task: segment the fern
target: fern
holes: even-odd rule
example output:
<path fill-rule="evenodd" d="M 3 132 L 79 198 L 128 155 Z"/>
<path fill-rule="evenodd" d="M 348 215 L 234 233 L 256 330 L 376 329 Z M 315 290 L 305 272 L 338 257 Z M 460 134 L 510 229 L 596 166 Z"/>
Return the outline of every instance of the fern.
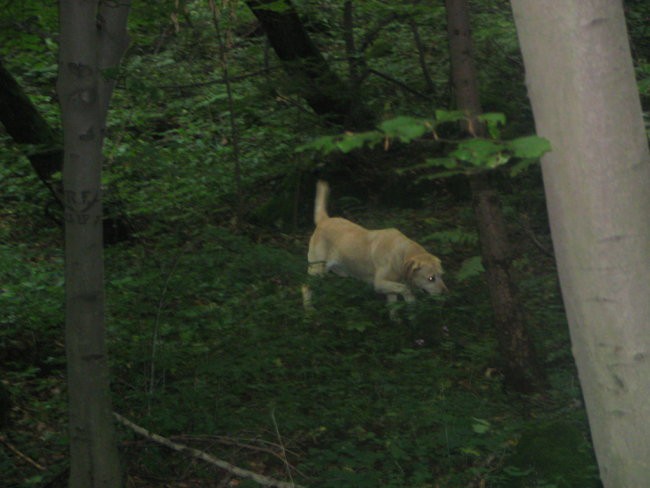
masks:
<path fill-rule="evenodd" d="M 467 231 L 463 229 L 458 228 L 450 230 L 439 231 L 429 235 L 424 238 L 425 241 L 433 241 L 442 244 L 451 244 L 471 246 L 476 246 L 478 243 L 478 236 L 476 232 L 472 231 Z"/>
<path fill-rule="evenodd" d="M 477 276 L 485 270 L 482 264 L 481 256 L 473 256 L 463 261 L 460 269 L 456 275 L 456 279 L 460 282 L 464 281 L 470 278 Z"/>

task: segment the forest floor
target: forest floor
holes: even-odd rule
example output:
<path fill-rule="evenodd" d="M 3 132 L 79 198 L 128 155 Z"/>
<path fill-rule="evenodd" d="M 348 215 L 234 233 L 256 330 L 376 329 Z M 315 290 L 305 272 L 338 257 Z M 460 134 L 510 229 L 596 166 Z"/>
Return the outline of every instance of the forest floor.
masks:
<path fill-rule="evenodd" d="M 549 377 L 549 390 L 525 397 L 503 389 L 488 297 L 482 274 L 469 264 L 478 251 L 470 211 L 449 205 L 433 220 L 425 210 L 358 211 L 356 219 L 371 227 L 394 225 L 432 249 L 445 263 L 450 294 L 443 299 L 424 298 L 411 307 L 400 307 L 401 324 L 390 322 L 383 300 L 368 287 L 350 279 L 327 277 L 315 286 L 316 314 L 303 314 L 299 287 L 305 278 L 305 255 L 309 228 L 294 234 L 252 227 L 242 234 L 210 224 L 189 235 L 161 234 L 111 246 L 106 251 L 107 324 L 115 411 L 150 431 L 243 468 L 307 487 L 595 487 L 599 484 L 552 261 L 524 233 L 515 229 L 517 277 L 532 333 Z M 2 382 L 12 401 L 0 438 L 0 468 L 4 487 L 65 487 L 67 470 L 62 254 L 59 229 L 20 230 L 17 217 L 4 215 L 1 226 L 10 243 L 0 245 L 0 346 Z M 208 463 L 174 451 L 119 426 L 119 437 L 129 487 L 257 486 Z"/>

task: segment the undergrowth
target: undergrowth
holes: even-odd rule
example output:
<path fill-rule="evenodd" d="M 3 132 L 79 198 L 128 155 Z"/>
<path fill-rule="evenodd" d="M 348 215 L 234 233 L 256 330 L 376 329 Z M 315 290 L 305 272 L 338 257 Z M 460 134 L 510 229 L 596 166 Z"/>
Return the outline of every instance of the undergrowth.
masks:
<path fill-rule="evenodd" d="M 290 243 L 255 243 L 225 230 L 208 226 L 183 243 L 173 234 L 107 248 L 106 257 L 108 331 L 115 410 L 152 431 L 204 450 L 242 467 L 308 486 L 326 487 L 596 487 L 597 476 L 553 275 L 530 273 L 534 265 L 521 261 L 522 289 L 553 385 L 547 393 L 521 399 L 503 390 L 487 296 L 478 270 L 461 280 L 455 279 L 464 259 L 476 254 L 476 241 L 460 226 L 447 243 L 439 222 L 427 230 L 440 249 L 453 292 L 443 300 L 422 299 L 412 307 L 400 306 L 401 324 L 389 321 L 384 301 L 369 288 L 353 280 L 327 277 L 314 284 L 315 314 L 303 314 L 299 285 L 305 280 L 304 248 Z M 3 357 L 3 382 L 12 397 L 11 423 L 2 440 L 45 469 L 40 469 L 5 448 L 0 465 L 10 486 L 63 486 L 66 468 L 65 405 L 61 257 L 58 252 L 19 245 L 1 247 L 2 309 L 0 347 Z M 123 428 L 120 437 L 130 486 L 221 486 L 229 480 L 223 472 L 142 440 Z M 236 486 L 254 486 L 245 480 Z"/>

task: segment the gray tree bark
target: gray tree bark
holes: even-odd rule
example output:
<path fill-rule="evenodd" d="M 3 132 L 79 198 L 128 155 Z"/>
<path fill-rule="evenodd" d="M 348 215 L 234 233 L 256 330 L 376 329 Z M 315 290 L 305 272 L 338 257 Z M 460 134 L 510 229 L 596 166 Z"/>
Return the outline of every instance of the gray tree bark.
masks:
<path fill-rule="evenodd" d="M 564 301 L 570 327 L 573 352 L 577 365 L 602 480 L 606 488 L 648 486 L 650 478 L 650 190 L 650 156 L 628 42 L 622 2 L 618 0 L 557 0 L 550 2 L 535 0 L 511 0 L 525 64 L 528 89 L 538 134 L 549 139 L 553 150 L 541 159 L 553 240 Z"/>
<path fill-rule="evenodd" d="M 105 77 L 106 70 L 116 67 L 128 44 L 126 29 L 129 2 L 125 0 L 119 2 L 80 0 L 60 0 L 60 19 L 61 33 L 57 90 L 60 100 L 64 133 L 64 162 L 63 175 L 65 219 L 66 346 L 69 406 L 70 457 L 70 475 L 69 484 L 71 488 L 122 487 L 122 478 L 113 422 L 109 380 L 109 370 L 105 344 L 102 229 L 102 205 L 100 182 L 103 157 L 102 150 L 108 106 L 114 83 Z"/>

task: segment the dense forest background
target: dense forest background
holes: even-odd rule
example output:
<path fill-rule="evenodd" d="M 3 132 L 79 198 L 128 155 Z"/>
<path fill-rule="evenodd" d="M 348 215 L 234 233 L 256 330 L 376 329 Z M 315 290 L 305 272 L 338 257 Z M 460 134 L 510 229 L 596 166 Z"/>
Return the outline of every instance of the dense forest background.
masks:
<path fill-rule="evenodd" d="M 461 134 L 453 128 L 435 137 L 327 152 L 313 150 L 320 136 L 367 130 L 398 116 L 431 118 L 436 110 L 454 110 L 444 2 L 333 1 L 293 0 L 298 20 L 329 73 L 311 81 L 294 61 L 281 60 L 249 2 L 174 1 L 133 3 L 129 21 L 131 44 L 118 72 L 106 74 L 116 80 L 106 136 L 103 178 L 108 343 L 115 411 L 149 430 L 255 472 L 311 487 L 600 487 L 558 287 L 539 168 L 534 165 L 513 172 L 511 163 L 490 175 L 499 192 L 512 247 L 514 277 L 525 311 L 526 322 L 547 378 L 545 387 L 525 396 L 504 386 L 502 365 L 483 268 L 470 188 L 464 175 L 447 176 L 424 161 L 447 154 Z M 57 161 L 62 142 L 56 86 L 59 26 L 57 2 L 6 0 L 0 11 L 1 104 L 0 149 L 0 422 L 0 472 L 7 486 L 65 486 L 68 471 L 63 313 L 63 217 Z M 332 185 L 331 212 L 372 228 L 395 226 L 443 259 L 450 293 L 443 299 L 420 299 L 396 325 L 372 289 L 341 278 L 325 278 L 316 288 L 316 315 L 304 315 L 299 291 L 306 274 L 306 245 L 312 229 L 313 187 L 319 177 Z M 534 133 L 516 34 L 508 1 L 470 1 L 475 60 L 484 112 L 504 113 L 507 122 L 500 135 L 506 139 Z M 123 427 L 119 437 L 129 486 L 255 486 L 253 482 L 151 442 Z M 644 110 L 650 105 L 650 6 L 644 1 L 625 1 L 628 28 Z M 27 129 L 11 130 L 10 122 L 32 113 Z M 271 2 L 271 10 L 289 8 L 282 2 Z"/>

